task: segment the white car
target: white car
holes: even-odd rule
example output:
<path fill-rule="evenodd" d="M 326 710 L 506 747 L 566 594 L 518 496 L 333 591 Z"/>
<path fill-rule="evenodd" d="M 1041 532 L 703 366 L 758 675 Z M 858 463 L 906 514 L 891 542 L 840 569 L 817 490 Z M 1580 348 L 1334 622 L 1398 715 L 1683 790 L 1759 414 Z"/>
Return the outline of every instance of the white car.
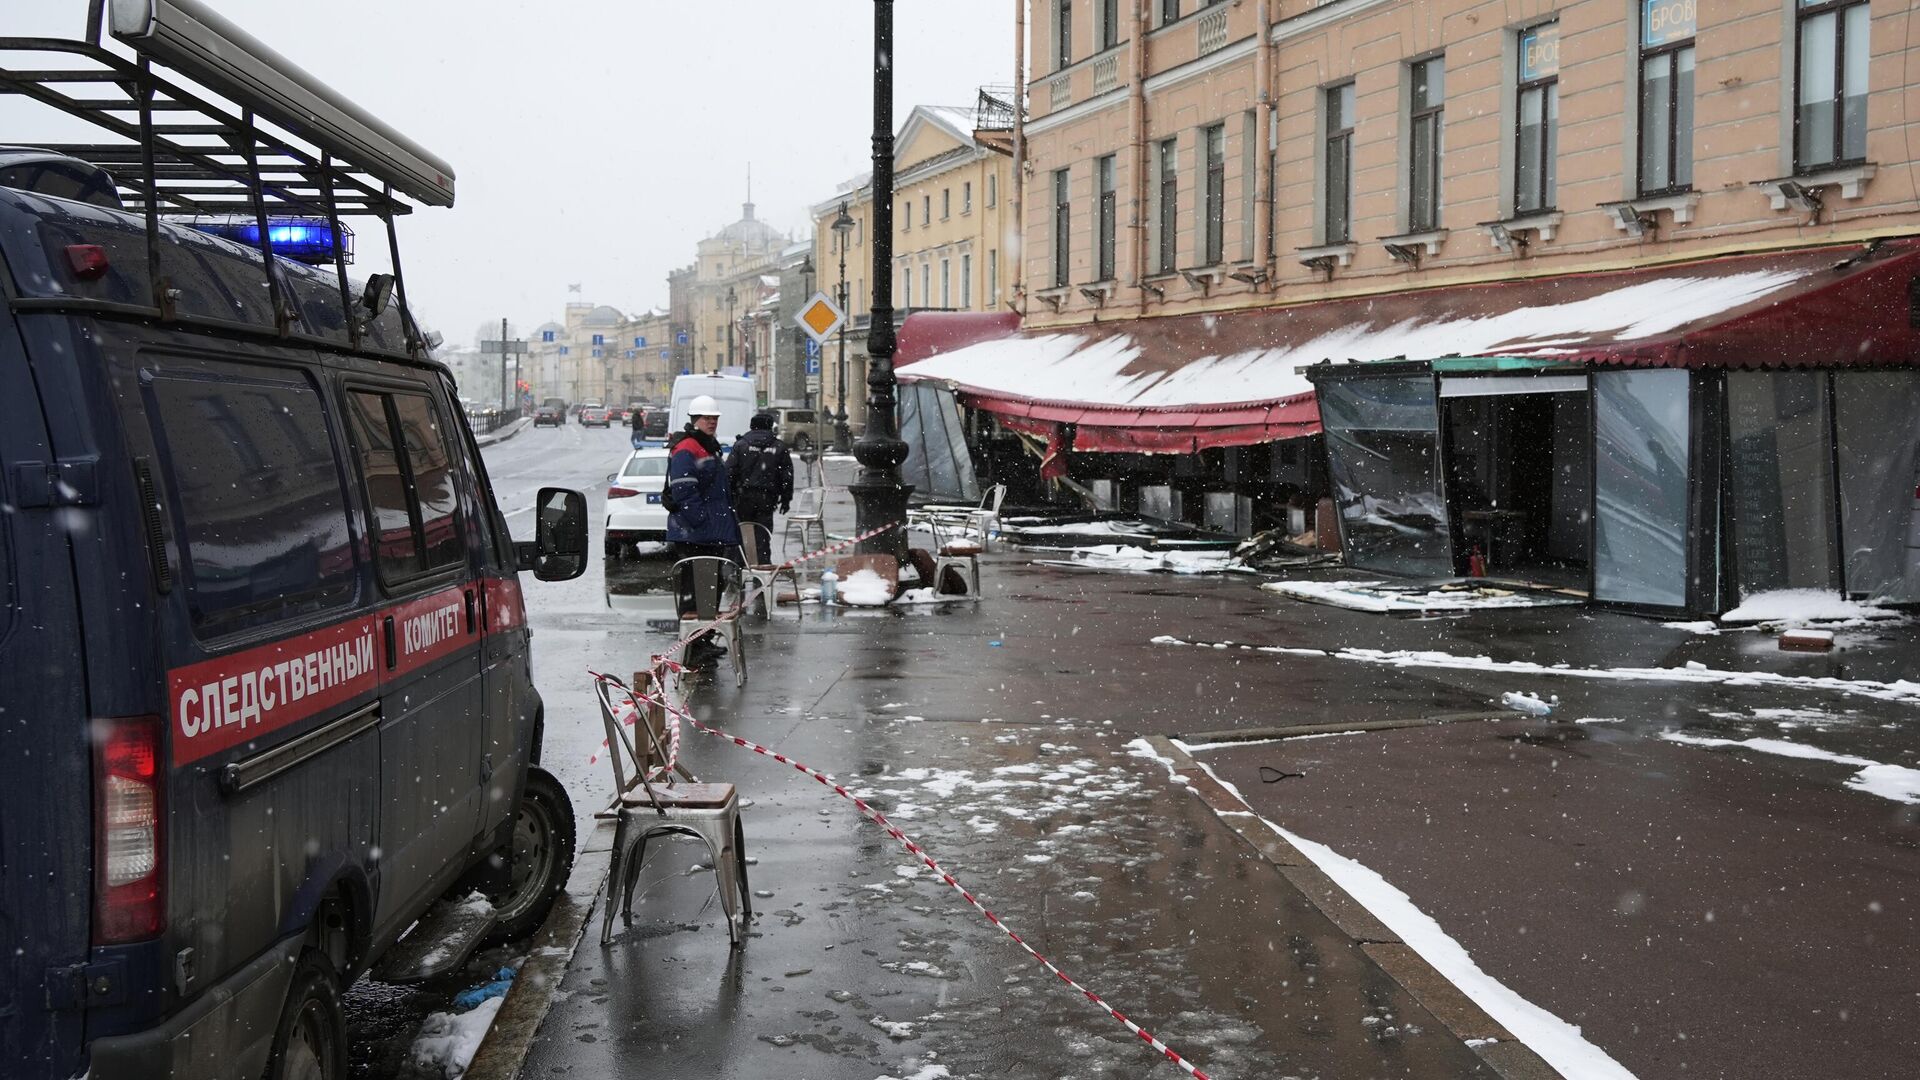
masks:
<path fill-rule="evenodd" d="M 665 448 L 645 448 L 633 451 L 620 469 L 608 478 L 605 554 L 609 560 L 663 553 L 669 514 L 660 501 L 667 477 L 669 453 Z"/>

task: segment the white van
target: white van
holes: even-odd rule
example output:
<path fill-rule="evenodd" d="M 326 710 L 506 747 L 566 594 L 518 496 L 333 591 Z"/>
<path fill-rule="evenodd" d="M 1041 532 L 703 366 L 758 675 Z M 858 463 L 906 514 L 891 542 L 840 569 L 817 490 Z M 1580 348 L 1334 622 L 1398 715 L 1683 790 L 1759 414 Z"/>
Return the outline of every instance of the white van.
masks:
<path fill-rule="evenodd" d="M 679 375 L 674 381 L 670 407 L 671 420 L 668 438 L 685 429 L 688 419 L 688 404 L 695 396 L 708 395 L 715 399 L 720 415 L 715 437 L 724 449 L 730 449 L 735 439 L 749 430 L 751 418 L 757 412 L 756 391 L 749 377 L 707 373 Z"/>

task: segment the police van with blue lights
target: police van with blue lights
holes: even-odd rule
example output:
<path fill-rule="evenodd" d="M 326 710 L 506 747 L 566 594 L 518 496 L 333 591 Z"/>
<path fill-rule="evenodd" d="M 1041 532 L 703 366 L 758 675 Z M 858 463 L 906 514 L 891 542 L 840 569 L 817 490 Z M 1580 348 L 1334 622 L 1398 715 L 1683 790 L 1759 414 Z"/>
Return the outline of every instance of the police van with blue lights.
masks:
<path fill-rule="evenodd" d="M 572 859 L 574 816 L 563 787 L 538 766 L 544 712 L 530 675 L 521 570 L 547 581 L 577 577 L 587 562 L 586 504 L 578 491 L 542 489 L 531 542 L 512 541 L 449 376 L 409 314 L 393 218 L 454 202 L 453 170 L 195 0 L 93 0 L 87 40 L 0 38 L 0 90 L 89 122 L 113 140 L 94 145 L 0 148 L 0 697 L 0 1078 L 344 1078 L 348 1054 L 339 995 L 364 973 L 415 981 L 456 969 L 480 944 L 530 935 L 561 891 Z M 349 279 L 353 236 L 343 220 L 377 223 L 392 271 Z M 457 903 L 477 889 L 490 904 Z"/>

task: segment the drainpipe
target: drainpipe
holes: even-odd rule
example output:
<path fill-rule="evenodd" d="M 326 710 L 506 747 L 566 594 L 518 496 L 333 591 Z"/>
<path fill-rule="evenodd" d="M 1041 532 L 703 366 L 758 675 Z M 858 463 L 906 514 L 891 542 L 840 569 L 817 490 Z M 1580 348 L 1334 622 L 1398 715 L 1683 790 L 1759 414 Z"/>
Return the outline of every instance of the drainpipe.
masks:
<path fill-rule="evenodd" d="M 1257 269 L 1266 273 L 1269 287 L 1274 285 L 1272 243 L 1274 191 L 1272 130 L 1275 106 L 1272 89 L 1273 54 L 1275 47 L 1272 38 L 1272 0 L 1257 0 L 1258 44 L 1256 50 L 1255 78 L 1257 90 L 1257 136 L 1261 150 L 1256 162 L 1254 262 Z"/>
<path fill-rule="evenodd" d="M 1013 0 L 1016 11 L 1016 38 L 1013 107 L 1011 218 L 1013 223 L 1011 242 L 1004 245 L 1007 249 L 1011 300 L 1016 301 L 1023 322 L 1026 316 L 1023 197 L 1026 171 L 1025 113 L 1026 95 L 1027 0 Z"/>
<path fill-rule="evenodd" d="M 1148 293 L 1143 286 L 1147 265 L 1147 168 L 1148 158 L 1146 132 L 1147 118 L 1145 101 L 1147 0 L 1135 0 L 1131 12 L 1129 89 L 1132 189 L 1132 278 L 1140 311 L 1145 315 Z"/>

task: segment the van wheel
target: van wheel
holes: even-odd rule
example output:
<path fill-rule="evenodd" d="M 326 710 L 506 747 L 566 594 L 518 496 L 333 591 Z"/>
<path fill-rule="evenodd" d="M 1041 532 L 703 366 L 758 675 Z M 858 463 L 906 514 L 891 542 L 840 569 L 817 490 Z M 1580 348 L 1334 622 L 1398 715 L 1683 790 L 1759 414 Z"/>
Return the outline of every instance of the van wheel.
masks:
<path fill-rule="evenodd" d="M 530 765 L 523 797 L 515 818 L 507 891 L 492 897 L 501 922 L 487 940 L 488 945 L 520 940 L 534 933 L 541 926 L 565 886 L 572 867 L 575 844 L 575 821 L 570 799 L 559 781 L 542 768 Z"/>
<path fill-rule="evenodd" d="M 318 952 L 311 949 L 304 951 L 296 967 L 287 1002 L 275 1034 L 265 1080 L 341 1080 L 345 1077 L 346 1031 L 335 973 Z"/>

